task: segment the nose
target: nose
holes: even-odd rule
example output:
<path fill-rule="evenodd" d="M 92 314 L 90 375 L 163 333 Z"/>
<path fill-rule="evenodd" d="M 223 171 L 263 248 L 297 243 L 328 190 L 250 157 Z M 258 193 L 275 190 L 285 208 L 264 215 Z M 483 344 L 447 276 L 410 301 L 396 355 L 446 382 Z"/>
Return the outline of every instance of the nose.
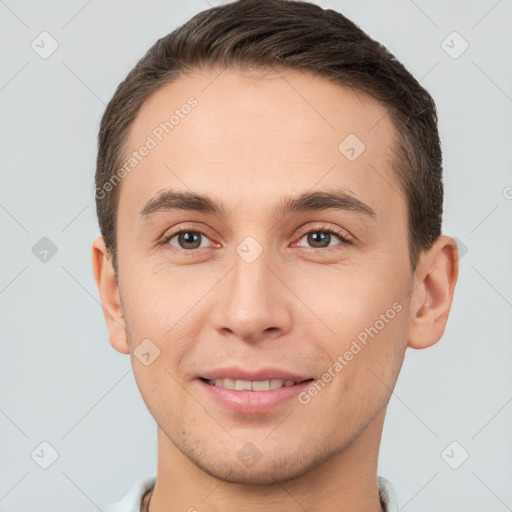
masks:
<path fill-rule="evenodd" d="M 224 337 L 237 338 L 247 342 L 253 342 L 271 337 L 275 338 L 289 331 L 291 327 L 291 318 L 292 296 L 283 283 L 286 279 L 279 275 L 278 266 L 271 261 L 268 253 L 264 251 L 256 260 L 249 262 L 235 252 L 231 270 L 222 282 L 215 293 L 215 303 L 211 315 L 211 319 L 214 329 Z"/>

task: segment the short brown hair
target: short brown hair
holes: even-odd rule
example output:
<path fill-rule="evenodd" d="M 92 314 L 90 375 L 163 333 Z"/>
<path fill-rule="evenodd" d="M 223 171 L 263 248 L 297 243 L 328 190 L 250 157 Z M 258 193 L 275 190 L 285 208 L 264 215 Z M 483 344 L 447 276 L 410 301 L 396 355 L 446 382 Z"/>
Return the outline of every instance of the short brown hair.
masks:
<path fill-rule="evenodd" d="M 206 67 L 273 69 L 288 69 L 311 73 L 343 86 L 351 87 L 370 95 L 386 107 L 398 134 L 397 146 L 392 148 L 395 158 L 393 168 L 408 207 L 408 241 L 411 269 L 415 270 L 421 251 L 429 249 L 441 233 L 443 204 L 442 161 L 435 103 L 429 94 L 393 55 L 382 45 L 372 39 L 356 25 L 340 13 L 308 2 L 287 0 L 238 0 L 199 13 L 174 31 L 158 40 L 139 61 L 117 88 L 102 117 L 98 139 L 96 178 L 96 205 L 100 229 L 117 275 L 116 232 L 117 209 L 121 185 L 103 187 L 115 177 L 123 159 L 130 127 L 143 102 L 157 90 L 187 73 Z"/>

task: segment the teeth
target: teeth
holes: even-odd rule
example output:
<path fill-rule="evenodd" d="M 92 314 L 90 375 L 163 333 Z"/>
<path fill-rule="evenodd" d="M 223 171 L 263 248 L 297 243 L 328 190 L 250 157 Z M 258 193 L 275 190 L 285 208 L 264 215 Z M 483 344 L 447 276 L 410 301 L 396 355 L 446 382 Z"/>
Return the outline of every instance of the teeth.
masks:
<path fill-rule="evenodd" d="M 252 389 L 252 385 L 251 381 L 237 380 L 235 380 L 235 390 L 247 390 L 251 391 Z"/>
<path fill-rule="evenodd" d="M 228 389 L 236 389 L 235 386 L 235 379 L 226 378 L 224 379 L 215 379 L 215 381 L 214 385 Z"/>
<path fill-rule="evenodd" d="M 270 381 L 266 380 L 268 381 L 254 381 L 251 383 L 252 385 L 251 389 L 254 391 L 260 391 L 269 390 L 270 388 Z"/>
<path fill-rule="evenodd" d="M 288 380 L 275 379 L 260 381 L 253 381 L 237 380 L 229 378 L 210 380 L 207 383 L 227 389 L 257 391 L 263 391 L 273 389 L 278 389 L 284 386 L 286 387 L 294 385 L 296 381 Z"/>
<path fill-rule="evenodd" d="M 276 379 L 272 379 L 269 381 L 269 385 L 270 389 L 277 389 L 282 387 L 284 382 L 282 381 L 284 380 Z"/>

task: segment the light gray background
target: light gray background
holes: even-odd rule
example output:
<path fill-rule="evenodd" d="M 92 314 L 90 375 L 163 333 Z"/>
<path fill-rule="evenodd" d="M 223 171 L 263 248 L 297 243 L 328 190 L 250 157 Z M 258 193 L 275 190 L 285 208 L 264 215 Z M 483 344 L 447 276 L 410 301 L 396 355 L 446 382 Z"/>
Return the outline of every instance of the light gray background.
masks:
<path fill-rule="evenodd" d="M 63 0 L 51 2 L 0 0 L 1 67 L 0 80 L 2 186 L 0 192 L 1 258 L 0 292 L 1 330 L 0 380 L 0 511 L 87 511 L 120 498 L 136 480 L 156 470 L 156 429 L 135 384 L 128 357 L 111 349 L 91 269 L 90 242 L 98 233 L 93 192 L 96 141 L 99 119 L 117 84 L 156 39 L 167 33 L 199 11 L 220 2 L 207 1 Z M 388 47 L 430 91 L 438 105 L 443 144 L 446 194 L 443 233 L 457 237 L 468 249 L 462 256 L 459 281 L 449 322 L 443 339 L 431 348 L 419 352 L 408 348 L 404 366 L 390 403 L 382 442 L 379 473 L 391 480 L 397 492 L 401 511 L 512 511 L 512 278 L 512 148 L 512 1 L 328 0 L 319 3 L 339 10 Z M 48 59 L 41 58 L 30 46 L 46 30 L 60 45 Z M 440 44 L 455 30 L 469 43 L 469 48 L 454 60 Z M 48 237 L 59 251 L 44 264 L 31 250 L 42 237 Z M 58 452 L 58 459 L 46 470 L 39 466 L 51 451 L 38 445 L 45 440 Z M 450 38 L 446 44 L 460 51 L 462 40 Z M 464 449 L 470 456 L 457 470 L 448 467 L 461 461 Z M 446 457 L 440 455 L 453 440 L 459 443 Z"/>

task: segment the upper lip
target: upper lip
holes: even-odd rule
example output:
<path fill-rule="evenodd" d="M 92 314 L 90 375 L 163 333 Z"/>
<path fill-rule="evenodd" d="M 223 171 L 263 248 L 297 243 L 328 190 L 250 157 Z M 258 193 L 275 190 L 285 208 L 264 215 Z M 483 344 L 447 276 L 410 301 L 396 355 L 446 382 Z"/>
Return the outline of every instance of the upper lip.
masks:
<path fill-rule="evenodd" d="M 236 380 L 255 381 L 261 381 L 274 379 L 289 380 L 299 383 L 312 377 L 301 375 L 277 368 L 262 368 L 258 370 L 245 370 L 241 368 L 233 367 L 229 368 L 220 368 L 208 371 L 207 371 L 198 377 L 210 380 L 229 378 Z"/>

